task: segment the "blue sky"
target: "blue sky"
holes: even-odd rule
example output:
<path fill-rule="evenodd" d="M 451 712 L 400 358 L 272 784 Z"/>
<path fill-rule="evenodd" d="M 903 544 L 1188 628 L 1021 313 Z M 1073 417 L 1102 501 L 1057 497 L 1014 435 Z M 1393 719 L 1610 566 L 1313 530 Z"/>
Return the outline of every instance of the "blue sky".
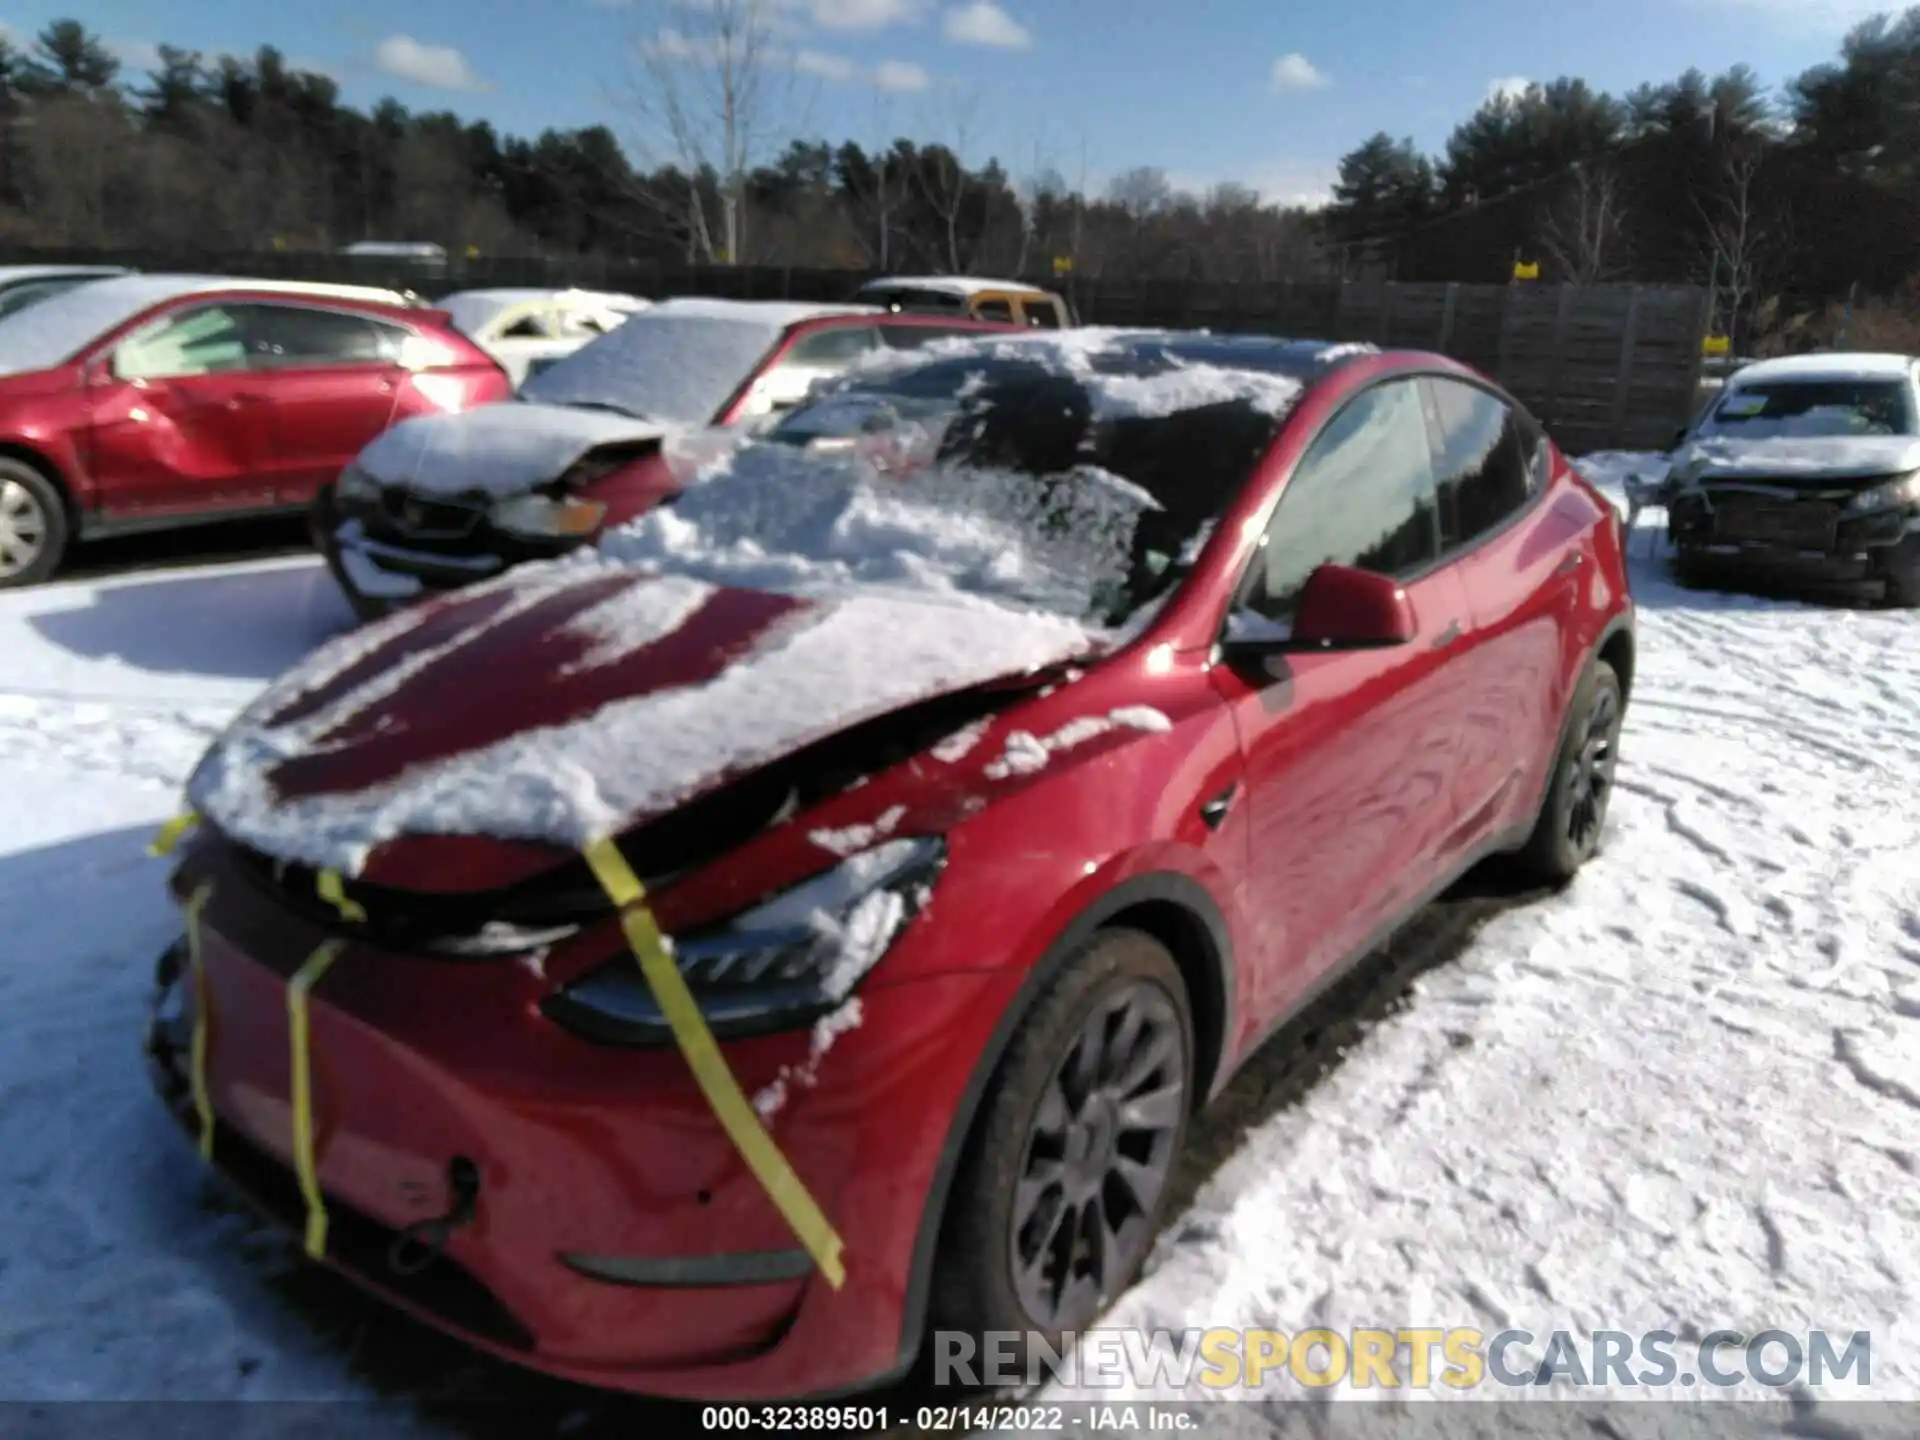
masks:
<path fill-rule="evenodd" d="M 797 74 L 778 88 L 776 118 L 790 132 L 867 139 L 898 132 L 962 145 L 970 162 L 995 154 L 1018 175 L 1049 164 L 1072 182 L 1085 170 L 1094 184 L 1132 165 L 1158 166 L 1184 186 L 1238 179 L 1279 200 L 1323 192 L 1339 155 L 1378 129 L 1411 136 L 1433 151 L 1495 84 L 1575 73 L 1608 90 L 1745 61 L 1772 83 L 1832 57 L 1847 26 L 1884 6 L 1864 0 L 1366 0 L 763 0 L 779 9 L 780 44 Z M 51 18 L 71 14 L 105 36 L 136 69 L 161 41 L 207 52 L 250 52 L 263 41 L 337 78 L 353 104 L 392 94 L 413 108 L 450 108 L 518 133 L 606 121 L 637 149 L 645 127 L 622 97 L 641 72 L 636 47 L 664 26 L 697 35 L 699 0 L 329 0 L 325 5 L 269 6 L 257 0 L 97 0 L 87 7 L 14 3 L 0 10 L 9 31 L 30 34 Z"/>

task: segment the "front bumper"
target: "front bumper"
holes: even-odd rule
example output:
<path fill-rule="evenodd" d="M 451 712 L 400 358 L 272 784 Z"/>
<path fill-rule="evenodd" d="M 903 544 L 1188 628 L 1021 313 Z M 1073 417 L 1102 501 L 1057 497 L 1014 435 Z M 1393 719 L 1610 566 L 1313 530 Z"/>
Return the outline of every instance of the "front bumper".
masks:
<path fill-rule="evenodd" d="M 1908 506 L 1855 516 L 1829 501 L 1749 503 L 1744 495 L 1682 492 L 1668 503 L 1669 535 L 1683 564 L 1694 570 L 1753 576 L 1784 584 L 1843 590 L 1880 591 L 1892 577 L 1907 578 L 1920 571 L 1920 507 Z"/>
<path fill-rule="evenodd" d="M 782 1220 L 717 1123 L 675 1050 L 611 1050 L 566 1032 L 538 1012 L 547 984 L 522 963 L 431 960 L 355 945 L 345 948 L 309 1003 L 317 1167 L 330 1214 L 329 1264 L 395 1305 L 500 1357 L 583 1383 L 696 1399 L 773 1399 L 857 1389 L 897 1373 L 921 1218 L 968 1078 L 1021 977 L 1005 970 L 952 974 L 863 991 L 861 1025 L 835 1040 L 807 1087 L 795 1084 L 769 1128 L 846 1242 L 847 1283 L 837 1292 L 815 1277 Z M 286 977 L 327 936 L 321 926 L 284 910 L 217 851 L 193 855 L 176 878 L 176 891 L 214 879 L 216 892 L 201 914 L 201 944 L 210 996 L 209 1093 L 217 1120 L 214 1165 L 273 1217 L 297 1229 L 305 1216 L 291 1170 Z M 413 1276 L 395 1270 L 392 1247 L 404 1229 L 447 1212 L 454 1159 L 471 1161 L 481 1180 L 472 1219 L 453 1231 L 439 1260 Z M 728 1043 L 727 1057 L 750 1096 L 809 1061 L 809 1033 Z M 157 1086 L 186 1125 L 195 1126 L 181 1046 L 157 1023 L 149 1044 Z"/>
<path fill-rule="evenodd" d="M 455 505 L 433 506 L 423 526 L 414 529 L 379 504 L 340 503 L 329 489 L 315 503 L 311 524 L 315 539 L 336 581 L 362 611 L 377 612 L 490 579 L 515 565 L 560 556 L 591 541 L 585 538 L 534 540 L 499 531 L 488 522 L 483 511 Z"/>

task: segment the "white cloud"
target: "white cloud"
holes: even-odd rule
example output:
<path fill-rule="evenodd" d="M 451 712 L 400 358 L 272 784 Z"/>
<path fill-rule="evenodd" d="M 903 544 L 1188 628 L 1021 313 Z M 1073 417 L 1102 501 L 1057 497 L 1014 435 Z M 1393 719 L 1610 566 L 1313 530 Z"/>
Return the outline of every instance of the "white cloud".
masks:
<path fill-rule="evenodd" d="M 1498 99 L 1504 98 L 1510 101 L 1517 101 L 1523 98 L 1535 82 L 1524 76 L 1510 76 L 1495 79 L 1490 83 L 1484 98 L 1484 103 L 1491 103 Z"/>
<path fill-rule="evenodd" d="M 1302 54 L 1295 52 L 1280 57 L 1273 62 L 1271 81 L 1272 89 L 1277 92 L 1323 88 L 1331 84 L 1331 79 Z"/>
<path fill-rule="evenodd" d="M 374 52 L 375 68 L 387 76 L 428 88 L 458 91 L 486 90 L 486 84 L 474 73 L 464 55 L 457 48 L 423 43 L 403 34 L 396 34 L 380 41 Z"/>
<path fill-rule="evenodd" d="M 839 30 L 876 30 L 917 20 L 922 10 L 921 0 L 805 0 L 804 9 L 814 24 L 824 29 Z"/>
<path fill-rule="evenodd" d="M 853 80 L 858 74 L 858 66 L 846 57 L 803 48 L 794 55 L 793 68 L 800 73 L 835 82 L 845 82 Z"/>
<path fill-rule="evenodd" d="M 943 33 L 947 40 L 954 43 L 1008 49 L 1026 49 L 1032 46 L 1032 33 L 992 0 L 972 0 L 972 3 L 949 9 L 944 16 Z"/>
<path fill-rule="evenodd" d="M 925 91 L 931 84 L 931 77 L 923 67 L 912 62 L 893 60 L 883 60 L 874 69 L 872 77 L 876 87 L 884 91 L 903 93 Z"/>

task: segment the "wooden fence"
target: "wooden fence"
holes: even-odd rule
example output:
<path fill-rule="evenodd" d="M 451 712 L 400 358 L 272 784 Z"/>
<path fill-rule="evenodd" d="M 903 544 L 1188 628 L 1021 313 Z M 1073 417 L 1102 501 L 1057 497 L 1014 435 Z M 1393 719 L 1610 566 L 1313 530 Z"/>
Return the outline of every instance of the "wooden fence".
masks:
<path fill-rule="evenodd" d="M 1063 285 L 1083 323 L 1112 326 L 1195 327 L 1437 350 L 1494 376 L 1537 415 L 1570 454 L 1605 449 L 1665 449 L 1698 406 L 1702 338 L 1709 318 L 1709 294 L 1699 286 L 1477 284 L 1287 281 L 1264 284 L 1075 279 Z M 453 257 L 436 269 L 389 259 L 284 251 L 215 256 L 43 251 L 0 255 L 5 264 L 49 261 L 127 264 L 142 269 L 403 285 L 429 295 L 485 286 L 578 285 L 657 297 L 694 295 L 843 302 L 870 276 L 847 270 L 766 266 L 676 267 L 593 258 L 560 260 Z"/>

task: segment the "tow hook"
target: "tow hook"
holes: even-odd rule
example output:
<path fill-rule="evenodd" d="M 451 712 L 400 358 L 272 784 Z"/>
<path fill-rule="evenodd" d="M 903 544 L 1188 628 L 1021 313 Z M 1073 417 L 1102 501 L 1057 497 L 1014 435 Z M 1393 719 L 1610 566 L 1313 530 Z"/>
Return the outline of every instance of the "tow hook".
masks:
<path fill-rule="evenodd" d="M 414 1223 L 401 1231 L 389 1248 L 386 1257 L 389 1268 L 397 1274 L 408 1277 L 419 1274 L 439 1257 L 453 1232 L 474 1220 L 481 1175 L 475 1162 L 464 1156 L 456 1156 L 449 1162 L 447 1178 L 452 1201 L 445 1214 Z"/>

